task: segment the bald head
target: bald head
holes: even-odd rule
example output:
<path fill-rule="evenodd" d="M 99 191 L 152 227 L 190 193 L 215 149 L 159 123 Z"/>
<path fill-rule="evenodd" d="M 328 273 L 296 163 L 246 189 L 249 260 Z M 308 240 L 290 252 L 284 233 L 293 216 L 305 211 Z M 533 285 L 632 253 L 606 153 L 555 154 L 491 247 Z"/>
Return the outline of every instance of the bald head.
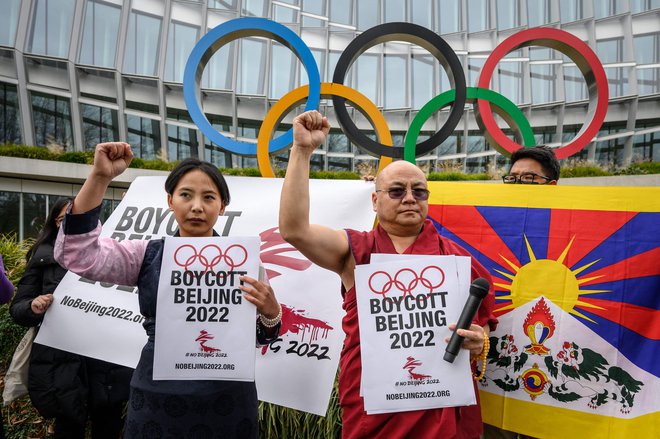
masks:
<path fill-rule="evenodd" d="M 392 184 L 393 181 L 397 181 L 403 178 L 408 179 L 412 177 L 415 181 L 426 184 L 426 176 L 424 172 L 415 165 L 409 162 L 403 160 L 399 160 L 393 162 L 385 167 L 377 176 L 375 180 L 376 189 L 387 189 L 388 185 Z"/>

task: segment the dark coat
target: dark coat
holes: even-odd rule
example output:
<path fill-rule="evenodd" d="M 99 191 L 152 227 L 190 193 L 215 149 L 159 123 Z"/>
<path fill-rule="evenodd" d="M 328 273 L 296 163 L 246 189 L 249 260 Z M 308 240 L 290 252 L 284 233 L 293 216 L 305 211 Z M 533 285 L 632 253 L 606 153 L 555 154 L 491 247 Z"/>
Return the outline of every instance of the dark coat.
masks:
<path fill-rule="evenodd" d="M 43 417 L 61 417 L 84 423 L 87 416 L 88 403 L 96 407 L 128 400 L 129 386 L 132 373 L 132 369 L 89 358 L 43 345 L 33 343 L 28 376 L 28 389 L 32 403 Z M 54 260 L 52 244 L 43 243 L 39 246 L 28 263 L 24 274 L 18 284 L 16 294 L 10 308 L 10 313 L 15 322 L 24 326 L 40 326 L 44 315 L 38 315 L 31 311 L 31 300 L 42 294 L 52 293 L 67 272 Z"/>

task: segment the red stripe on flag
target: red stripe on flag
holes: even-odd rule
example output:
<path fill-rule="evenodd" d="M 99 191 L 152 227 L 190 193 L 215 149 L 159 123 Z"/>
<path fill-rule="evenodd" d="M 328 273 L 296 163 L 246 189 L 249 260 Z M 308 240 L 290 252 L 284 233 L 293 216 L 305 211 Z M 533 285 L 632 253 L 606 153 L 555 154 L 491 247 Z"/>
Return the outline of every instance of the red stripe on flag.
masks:
<path fill-rule="evenodd" d="M 429 215 L 437 221 L 444 227 L 452 233 L 459 237 L 468 244 L 475 248 L 485 256 L 504 267 L 511 272 L 511 269 L 507 263 L 501 259 L 500 255 L 504 257 L 517 266 L 521 265 L 516 257 L 483 217 L 476 207 L 470 206 L 429 205 Z"/>
<path fill-rule="evenodd" d="M 625 327 L 651 340 L 660 340 L 660 310 L 619 302 L 615 302 L 581 296 L 580 300 L 584 302 L 604 308 L 605 309 L 599 309 L 576 306 L 583 310 L 596 315 Z"/>
<path fill-rule="evenodd" d="M 581 277 L 588 278 L 602 276 L 598 278 L 580 285 L 581 288 L 590 285 L 616 281 L 624 279 L 660 275 L 660 265 L 658 262 L 660 259 L 660 246 L 656 248 L 629 258 L 587 274 L 581 274 Z"/>
<path fill-rule="evenodd" d="M 555 260 L 560 256 L 574 236 L 578 237 L 573 243 L 566 257 L 565 265 L 571 267 L 604 241 L 637 214 L 636 212 L 598 211 L 554 209 L 551 212 L 547 258 Z"/>

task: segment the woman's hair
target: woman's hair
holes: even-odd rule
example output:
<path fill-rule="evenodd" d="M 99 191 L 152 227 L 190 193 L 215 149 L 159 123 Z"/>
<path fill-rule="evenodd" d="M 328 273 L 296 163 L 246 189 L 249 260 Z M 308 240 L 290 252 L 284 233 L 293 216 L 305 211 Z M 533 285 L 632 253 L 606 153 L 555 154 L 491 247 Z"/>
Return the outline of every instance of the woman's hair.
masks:
<path fill-rule="evenodd" d="M 176 187 L 183 176 L 189 172 L 195 170 L 199 170 L 208 175 L 215 184 L 225 206 L 229 205 L 230 199 L 229 188 L 224 178 L 217 167 L 208 162 L 200 160 L 196 158 L 187 158 L 180 162 L 170 173 L 165 182 L 165 189 L 168 194 L 173 195 Z"/>
<path fill-rule="evenodd" d="M 48 243 L 53 244 L 56 239 L 58 231 L 58 227 L 56 223 L 56 220 L 63 208 L 72 202 L 72 198 L 59 198 L 52 206 L 43 228 L 36 239 L 34 243 L 26 253 L 26 261 L 29 262 L 36 250 L 41 244 Z"/>

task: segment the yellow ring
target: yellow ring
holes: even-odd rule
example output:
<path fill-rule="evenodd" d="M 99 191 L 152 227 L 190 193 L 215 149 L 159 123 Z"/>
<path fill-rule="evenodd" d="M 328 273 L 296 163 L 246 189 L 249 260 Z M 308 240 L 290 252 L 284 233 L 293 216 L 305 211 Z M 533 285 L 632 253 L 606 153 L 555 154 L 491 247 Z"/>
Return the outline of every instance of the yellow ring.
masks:
<path fill-rule="evenodd" d="M 257 143 L 257 156 L 259 169 L 263 177 L 275 178 L 275 176 L 269 159 L 268 144 L 275 128 L 287 112 L 307 98 L 309 91 L 309 86 L 305 85 L 291 91 L 278 100 L 267 113 L 260 128 Z M 392 146 L 391 134 L 385 118 L 373 102 L 356 90 L 341 84 L 323 82 L 320 89 L 321 97 L 326 99 L 332 96 L 338 96 L 349 100 L 369 121 L 375 129 L 379 142 L 385 145 Z M 393 161 L 391 157 L 381 156 L 378 172 Z"/>

